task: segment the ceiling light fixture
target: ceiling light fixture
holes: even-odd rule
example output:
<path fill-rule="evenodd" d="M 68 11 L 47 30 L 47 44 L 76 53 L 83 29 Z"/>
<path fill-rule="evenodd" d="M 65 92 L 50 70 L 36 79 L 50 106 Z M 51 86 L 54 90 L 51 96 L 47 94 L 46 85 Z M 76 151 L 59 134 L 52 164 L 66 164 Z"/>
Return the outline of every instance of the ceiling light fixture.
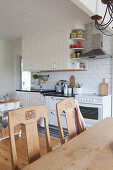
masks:
<path fill-rule="evenodd" d="M 113 0 L 101 0 L 102 3 L 106 5 L 107 5 L 104 16 L 103 17 L 97 14 L 91 17 L 92 20 L 95 20 L 95 27 L 104 34 L 108 36 L 109 36 L 113 35 L 113 34 L 108 34 L 103 31 L 113 22 Z M 109 20 L 108 18 L 107 22 L 105 22 L 107 14 L 109 15 Z M 97 21 L 102 20 L 99 22 Z M 113 27 L 112 28 L 113 30 Z"/>

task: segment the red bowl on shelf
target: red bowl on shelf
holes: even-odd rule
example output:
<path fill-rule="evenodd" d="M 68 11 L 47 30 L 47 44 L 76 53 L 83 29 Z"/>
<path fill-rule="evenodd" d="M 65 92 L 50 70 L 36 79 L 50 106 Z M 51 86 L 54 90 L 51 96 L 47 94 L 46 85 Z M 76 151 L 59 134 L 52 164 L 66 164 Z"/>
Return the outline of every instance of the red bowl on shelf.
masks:
<path fill-rule="evenodd" d="M 74 45 L 70 45 L 70 48 L 74 48 L 76 46 Z"/>

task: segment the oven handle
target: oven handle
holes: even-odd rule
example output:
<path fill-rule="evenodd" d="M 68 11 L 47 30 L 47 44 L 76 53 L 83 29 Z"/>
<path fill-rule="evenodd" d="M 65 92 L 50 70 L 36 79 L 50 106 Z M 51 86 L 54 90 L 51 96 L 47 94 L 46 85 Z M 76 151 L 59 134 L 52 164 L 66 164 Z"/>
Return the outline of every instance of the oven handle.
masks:
<path fill-rule="evenodd" d="M 89 107 L 94 108 L 102 108 L 104 106 L 101 104 L 89 104 L 83 103 L 79 103 L 79 106 L 83 107 L 87 107 L 91 108 Z"/>

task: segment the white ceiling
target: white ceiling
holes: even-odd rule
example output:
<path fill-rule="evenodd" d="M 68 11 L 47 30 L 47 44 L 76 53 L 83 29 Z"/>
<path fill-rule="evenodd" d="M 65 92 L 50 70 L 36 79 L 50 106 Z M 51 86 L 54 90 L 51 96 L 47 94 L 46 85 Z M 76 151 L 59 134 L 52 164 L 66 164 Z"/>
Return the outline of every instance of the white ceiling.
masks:
<path fill-rule="evenodd" d="M 0 39 L 7 39 L 19 37 L 25 34 L 37 32 L 42 30 L 61 26 L 65 25 L 65 26 L 75 22 L 79 22 L 86 23 L 90 22 L 90 17 L 82 11 L 75 5 L 69 0 L 0 0 Z"/>

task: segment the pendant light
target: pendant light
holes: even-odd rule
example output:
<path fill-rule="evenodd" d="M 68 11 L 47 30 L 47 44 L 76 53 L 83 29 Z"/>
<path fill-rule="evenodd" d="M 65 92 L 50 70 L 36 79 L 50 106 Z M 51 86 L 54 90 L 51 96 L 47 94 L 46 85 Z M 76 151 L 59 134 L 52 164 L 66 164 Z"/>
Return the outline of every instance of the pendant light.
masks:
<path fill-rule="evenodd" d="M 113 34 L 109 34 L 105 33 L 106 28 L 113 22 L 113 0 L 101 0 L 102 3 L 106 5 L 106 8 L 105 13 L 103 17 L 97 14 L 91 17 L 91 19 L 95 21 L 95 27 L 104 34 L 108 36 L 109 36 L 113 35 Z M 106 23 L 106 16 L 109 15 L 109 18 Z M 97 7 L 98 3 L 97 5 L 96 3 L 96 9 Z M 100 20 L 102 21 L 99 21 Z M 113 30 L 113 27 L 112 28 Z"/>

